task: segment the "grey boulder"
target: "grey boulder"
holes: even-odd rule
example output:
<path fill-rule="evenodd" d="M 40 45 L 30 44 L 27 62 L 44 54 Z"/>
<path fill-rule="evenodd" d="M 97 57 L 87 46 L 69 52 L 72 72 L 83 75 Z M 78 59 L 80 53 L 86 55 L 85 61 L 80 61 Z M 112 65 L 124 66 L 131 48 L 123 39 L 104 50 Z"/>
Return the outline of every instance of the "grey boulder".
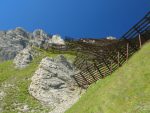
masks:
<path fill-rule="evenodd" d="M 14 58 L 13 63 L 14 63 L 16 68 L 23 68 L 27 67 L 30 62 L 36 57 L 39 55 L 39 54 L 40 53 L 31 47 L 29 46 L 27 47 L 21 51 L 20 50 L 19 54 L 16 54 L 18 55 Z"/>
<path fill-rule="evenodd" d="M 51 112 L 54 113 L 63 113 L 69 107 L 78 100 L 78 99 L 80 95 L 80 87 L 79 89 L 76 83 L 72 77 L 73 74 L 75 74 L 75 71 L 73 66 L 67 61 L 65 57 L 61 55 L 61 56 L 56 57 L 55 59 L 46 57 L 47 58 L 42 59 L 42 60 L 38 68 L 32 78 L 32 81 L 29 88 L 29 93 L 34 97 L 43 103 L 47 105 L 50 105 L 54 110 Z"/>
<path fill-rule="evenodd" d="M 29 36 L 27 32 L 23 29 L 19 27 L 14 30 L 4 31 L 0 31 L 0 58 L 4 60 L 7 60 L 12 59 L 16 56 L 18 52 L 25 48 L 28 44 L 29 40 Z"/>

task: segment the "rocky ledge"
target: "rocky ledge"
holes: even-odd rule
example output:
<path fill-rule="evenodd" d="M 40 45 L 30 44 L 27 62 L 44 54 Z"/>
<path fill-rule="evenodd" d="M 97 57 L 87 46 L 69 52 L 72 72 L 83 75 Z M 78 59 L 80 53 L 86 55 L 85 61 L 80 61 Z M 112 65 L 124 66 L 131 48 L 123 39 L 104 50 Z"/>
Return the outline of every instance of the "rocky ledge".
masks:
<path fill-rule="evenodd" d="M 71 63 L 69 63 L 65 57 L 61 55 L 53 59 L 54 58 L 45 57 L 47 58 L 42 59 L 42 60 L 39 66 L 31 80 L 33 80 L 32 81 L 29 88 L 29 93 L 38 100 L 42 102 L 43 104 L 48 105 L 53 109 L 53 111 L 49 113 L 62 113 L 70 107 L 79 99 L 81 92 L 80 88 L 78 88 L 76 83 L 72 77 L 73 74 L 75 74 L 75 72 L 74 68 Z"/>
<path fill-rule="evenodd" d="M 29 63 L 36 57 L 40 54 L 39 52 L 32 48 L 32 47 L 29 46 L 27 47 L 18 53 L 16 57 L 14 58 L 13 63 L 14 63 L 16 68 L 26 68 L 24 67 L 28 66 Z"/>

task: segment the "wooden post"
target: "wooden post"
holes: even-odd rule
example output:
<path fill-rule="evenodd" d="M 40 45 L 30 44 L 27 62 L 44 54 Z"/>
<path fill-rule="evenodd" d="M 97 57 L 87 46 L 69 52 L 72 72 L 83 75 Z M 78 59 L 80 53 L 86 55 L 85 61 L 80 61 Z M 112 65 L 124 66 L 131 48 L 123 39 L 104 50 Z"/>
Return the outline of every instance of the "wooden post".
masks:
<path fill-rule="evenodd" d="M 106 71 L 107 67 L 110 72 L 111 74 L 111 70 L 109 66 L 106 62 L 104 58 L 103 61 L 105 65 L 105 77 L 106 75 Z M 108 62 L 109 62 L 109 61 L 108 60 Z"/>
<path fill-rule="evenodd" d="M 110 71 L 112 74 L 112 59 L 110 62 Z"/>
<path fill-rule="evenodd" d="M 74 76 L 76 75 L 72 76 L 76 82 L 79 87 L 82 87 L 82 85 L 80 85 L 76 77 Z"/>
<path fill-rule="evenodd" d="M 141 35 L 139 33 L 139 46 L 141 49 Z"/>
<path fill-rule="evenodd" d="M 80 74 L 86 83 L 86 85 L 90 85 L 90 83 L 82 73 L 81 71 Z"/>
<path fill-rule="evenodd" d="M 106 75 L 107 71 L 107 69 L 105 65 L 104 64 L 105 72 L 104 77 L 108 76 Z"/>
<path fill-rule="evenodd" d="M 96 78 L 95 78 L 90 70 L 90 68 L 87 64 L 87 61 L 86 64 L 87 68 L 86 69 L 87 71 L 90 75 L 90 77 L 91 75 L 94 80 L 95 83 L 97 81 Z"/>
<path fill-rule="evenodd" d="M 96 68 L 100 75 L 101 78 L 101 75 L 103 79 L 104 77 L 104 76 L 101 72 L 96 63 L 95 61 L 94 63 L 94 67 Z"/>
<path fill-rule="evenodd" d="M 118 67 L 120 67 L 120 53 L 118 51 Z"/>
<path fill-rule="evenodd" d="M 126 60 L 128 60 L 129 54 L 129 43 L 127 43 L 127 47 L 126 56 Z"/>

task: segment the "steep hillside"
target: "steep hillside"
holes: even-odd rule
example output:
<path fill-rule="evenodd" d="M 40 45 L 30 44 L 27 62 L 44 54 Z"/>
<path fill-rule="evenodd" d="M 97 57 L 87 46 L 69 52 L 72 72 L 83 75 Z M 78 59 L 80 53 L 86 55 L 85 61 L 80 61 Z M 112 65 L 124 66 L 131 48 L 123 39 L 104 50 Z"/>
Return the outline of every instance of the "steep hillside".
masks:
<path fill-rule="evenodd" d="M 53 53 L 47 52 L 43 50 L 39 49 L 37 49 L 41 54 L 41 55 L 34 59 L 29 65 L 29 66 L 23 69 L 18 69 L 14 68 L 14 65 L 12 61 L 6 61 L 1 64 L 0 65 L 0 113 L 12 113 L 25 112 L 42 113 L 46 113 L 51 110 L 50 109 L 49 107 L 44 106 L 43 107 L 41 103 L 30 95 L 28 91 L 28 88 L 31 82 L 30 78 L 32 77 L 38 66 L 42 58 L 43 58 L 47 57 L 45 56 L 54 57 L 58 55 L 58 53 Z M 69 53 L 64 53 L 64 55 L 67 59 L 72 60 L 74 59 L 74 55 L 70 55 Z"/>
<path fill-rule="evenodd" d="M 134 55 L 128 62 L 110 76 L 105 78 L 105 79 L 99 81 L 95 84 L 91 85 L 87 91 L 75 105 L 65 113 L 150 113 L 150 43 L 148 43 L 143 46 L 141 50 Z"/>

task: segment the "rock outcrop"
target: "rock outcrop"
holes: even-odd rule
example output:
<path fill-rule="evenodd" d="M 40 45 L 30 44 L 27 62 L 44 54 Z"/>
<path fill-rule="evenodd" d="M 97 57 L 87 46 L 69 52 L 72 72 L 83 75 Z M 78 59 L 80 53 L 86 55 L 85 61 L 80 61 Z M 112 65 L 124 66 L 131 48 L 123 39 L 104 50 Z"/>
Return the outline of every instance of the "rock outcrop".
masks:
<path fill-rule="evenodd" d="M 65 42 L 60 35 L 53 35 L 51 39 L 49 40 L 49 44 L 60 45 L 65 45 Z"/>
<path fill-rule="evenodd" d="M 46 43 L 47 45 L 49 38 L 50 40 L 50 36 L 47 35 L 43 30 L 39 29 L 38 29 L 34 31 L 32 35 L 33 37 L 31 41 L 30 39 L 30 44 L 31 44 L 37 47 L 43 48 Z"/>
<path fill-rule="evenodd" d="M 39 54 L 40 53 L 31 47 L 29 46 L 27 47 L 21 51 L 19 52 L 21 53 L 17 54 L 18 55 L 14 58 L 13 63 L 15 64 L 16 68 L 25 68 L 27 65 L 28 67 L 28 65 L 34 58 L 35 57 L 39 55 Z"/>
<path fill-rule="evenodd" d="M 17 27 L 16 29 L 12 30 L 4 31 L 0 31 L 0 61 L 3 60 L 9 60 L 14 58 L 18 53 L 29 45 L 32 45 L 38 47 L 47 49 L 47 48 L 52 46 L 55 45 L 64 45 L 65 43 L 63 39 L 59 35 L 55 35 L 51 36 L 47 34 L 42 30 L 40 29 L 36 30 L 32 33 L 30 33 L 24 30 L 23 28 Z"/>
<path fill-rule="evenodd" d="M 106 36 L 106 39 L 111 40 L 116 40 L 117 38 L 112 36 L 108 36 L 107 38 Z"/>
<path fill-rule="evenodd" d="M 49 105 L 54 109 L 51 113 L 62 113 L 67 109 L 74 103 L 78 100 L 79 96 L 80 90 L 77 86 L 75 81 L 74 80 L 71 75 L 73 75 L 75 72 L 73 66 L 67 61 L 65 57 L 61 55 L 61 56 L 56 57 L 55 59 L 46 57 L 46 58 L 43 59 L 40 64 L 39 67 L 32 78 L 32 80 L 31 84 L 29 88 L 29 93 L 44 104 Z"/>
<path fill-rule="evenodd" d="M 4 60 L 6 60 L 13 59 L 19 51 L 25 48 L 28 44 L 30 36 L 29 35 L 24 29 L 17 27 L 19 28 L 17 28 L 14 30 L 4 31 L 0 31 L 0 57 Z"/>

